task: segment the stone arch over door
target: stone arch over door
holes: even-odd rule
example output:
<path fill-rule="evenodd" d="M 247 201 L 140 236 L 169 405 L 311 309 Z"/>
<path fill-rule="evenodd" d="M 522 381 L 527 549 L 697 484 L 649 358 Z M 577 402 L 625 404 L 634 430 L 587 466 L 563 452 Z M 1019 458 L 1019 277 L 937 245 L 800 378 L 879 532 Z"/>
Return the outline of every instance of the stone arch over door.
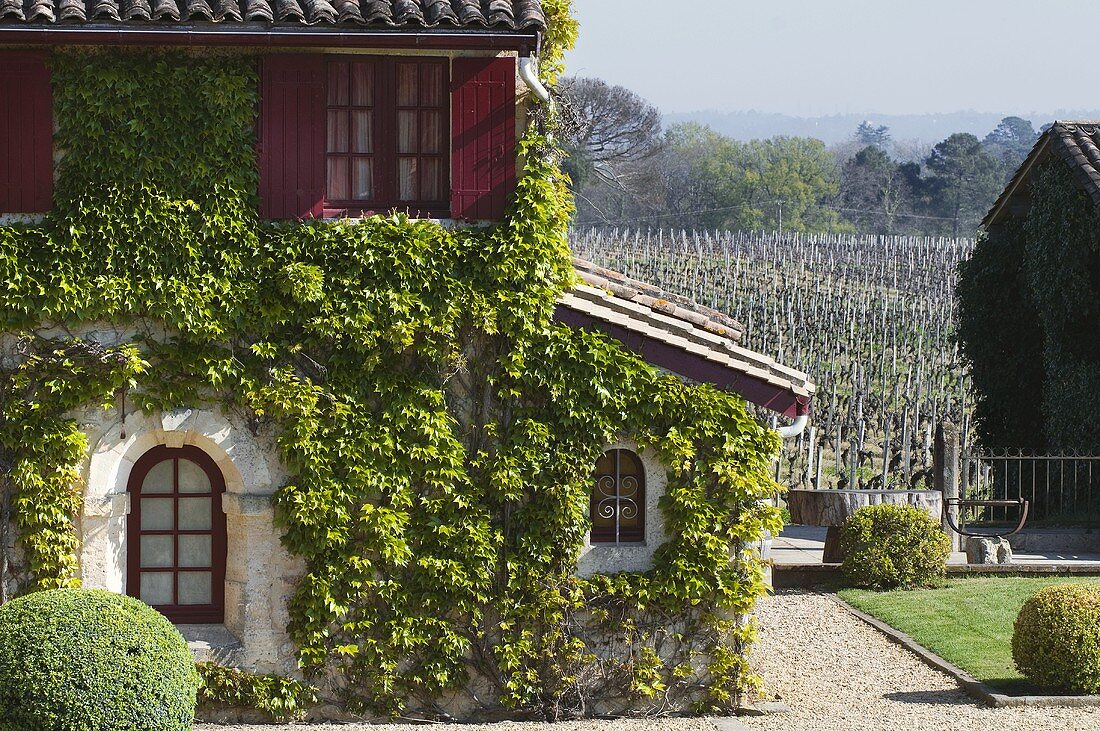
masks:
<path fill-rule="evenodd" d="M 293 577 L 300 570 L 279 543 L 279 533 L 273 524 L 272 493 L 286 477 L 271 438 L 257 437 L 243 419 L 230 418 L 219 411 L 203 409 L 182 409 L 170 412 L 147 414 L 136 411 L 97 430 L 84 472 L 85 504 L 79 527 L 81 541 L 80 566 L 83 585 L 126 594 L 127 590 L 127 522 L 132 506 L 128 486 L 134 466 L 148 451 L 162 447 L 178 449 L 187 446 L 201 450 L 218 468 L 226 484 L 221 506 L 225 516 L 227 534 L 224 591 L 224 626 L 242 642 L 243 650 L 231 659 L 247 668 L 261 672 L 284 671 L 293 658 L 286 637 L 286 601 Z"/>

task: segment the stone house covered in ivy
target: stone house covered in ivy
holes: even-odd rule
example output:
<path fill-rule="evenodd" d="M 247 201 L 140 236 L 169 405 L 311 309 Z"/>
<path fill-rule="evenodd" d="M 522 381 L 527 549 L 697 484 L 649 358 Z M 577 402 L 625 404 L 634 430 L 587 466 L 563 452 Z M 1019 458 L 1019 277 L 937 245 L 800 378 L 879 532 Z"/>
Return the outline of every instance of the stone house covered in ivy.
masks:
<path fill-rule="evenodd" d="M 971 364 L 977 398 L 976 411 L 979 436 L 985 447 L 1094 453 L 1100 448 L 1100 421 L 1094 394 L 1100 386 L 1100 352 L 1094 335 L 1100 325 L 1100 220 L 1100 121 L 1057 121 L 1046 129 L 983 221 L 983 232 L 970 260 L 959 267 L 960 341 Z"/>
<path fill-rule="evenodd" d="M 358 713 L 443 718 L 501 708 L 554 715 L 660 708 L 681 689 L 686 702 L 721 707 L 747 686 L 742 629 L 716 621 L 723 611 L 744 611 L 762 590 L 760 562 L 742 549 L 777 519 L 761 502 L 776 490 L 767 473 L 778 439 L 752 417 L 741 399 L 804 423 L 813 389 L 805 376 L 739 346 L 740 325 L 724 315 L 569 256 L 564 237 L 570 208 L 545 130 L 553 123 L 537 59 L 551 75 L 569 35 L 568 2 L 549 0 L 232 0 L 0 0 L 0 264 L 4 282 L 3 414 L 0 435 L 4 475 L 3 595 L 77 583 L 133 595 L 158 608 L 181 628 L 199 657 L 257 672 L 305 673 Z M 606 627 L 608 609 L 645 586 L 664 616 L 680 605 L 679 629 L 698 627 L 698 648 L 639 615 L 625 636 Z"/>

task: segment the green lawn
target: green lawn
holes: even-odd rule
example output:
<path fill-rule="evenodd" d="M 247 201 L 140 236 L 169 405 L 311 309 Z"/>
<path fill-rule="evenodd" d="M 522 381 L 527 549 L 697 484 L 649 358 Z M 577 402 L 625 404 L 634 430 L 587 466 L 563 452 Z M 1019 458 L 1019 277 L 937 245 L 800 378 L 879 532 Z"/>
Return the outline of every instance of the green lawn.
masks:
<path fill-rule="evenodd" d="M 977 678 L 1009 692 L 1024 692 L 1031 689 L 1015 669 L 1011 653 L 1011 640 L 1014 621 L 1025 600 L 1042 587 L 1066 583 L 1100 584 L 1100 577 L 1057 578 L 983 577 L 950 579 L 943 588 L 907 591 L 877 592 L 850 589 L 839 592 L 839 596 L 850 604 L 900 630 L 927 648 L 969 672 Z"/>

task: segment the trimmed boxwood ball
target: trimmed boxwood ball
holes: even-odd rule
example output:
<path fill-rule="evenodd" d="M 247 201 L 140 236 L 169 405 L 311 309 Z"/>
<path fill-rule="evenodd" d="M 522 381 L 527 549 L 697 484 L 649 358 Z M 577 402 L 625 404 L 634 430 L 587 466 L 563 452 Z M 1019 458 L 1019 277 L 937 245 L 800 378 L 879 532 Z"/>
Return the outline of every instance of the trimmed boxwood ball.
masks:
<path fill-rule="evenodd" d="M 165 617 L 137 599 L 99 590 L 65 589 L 39 592 L 20 597 L 0 607 L 0 731 L 171 731 L 191 729 L 199 680 L 195 665 L 184 638 Z"/>
<path fill-rule="evenodd" d="M 937 522 L 925 511 L 908 505 L 881 504 L 862 507 L 849 516 L 842 527 L 841 544 L 845 556 L 841 569 L 856 586 L 875 589 L 912 588 L 934 585 L 945 576 L 947 559 L 950 553 L 950 541 Z"/>
<path fill-rule="evenodd" d="M 1016 620 L 1012 640 L 1012 654 L 1017 668 L 1025 677 L 1045 688 L 1079 694 L 1100 694 L 1100 586 L 1070 584 L 1047 587 L 1037 592 L 1025 603 Z"/>

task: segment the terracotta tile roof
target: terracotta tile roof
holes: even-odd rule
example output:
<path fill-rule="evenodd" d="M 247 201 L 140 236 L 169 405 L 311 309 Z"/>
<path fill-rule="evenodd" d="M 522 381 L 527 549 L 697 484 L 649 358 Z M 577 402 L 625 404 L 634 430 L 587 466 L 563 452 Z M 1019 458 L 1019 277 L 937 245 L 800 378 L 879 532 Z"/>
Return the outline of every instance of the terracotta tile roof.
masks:
<path fill-rule="evenodd" d="M 1082 189 L 1092 200 L 1096 206 L 1100 208 L 1100 121 L 1057 121 L 1040 138 L 983 221 L 982 225 L 987 227 L 997 220 L 1013 198 L 1025 191 L 1030 182 L 1030 174 L 1037 164 L 1053 156 L 1062 160 L 1069 166 Z"/>
<path fill-rule="evenodd" d="M 710 333 L 736 341 L 740 340 L 744 327 L 733 318 L 719 311 L 699 305 L 682 296 L 668 293 L 650 284 L 630 278 L 621 273 L 602 267 L 574 256 L 574 266 L 578 275 L 586 285 L 613 293 L 616 298 L 640 304 L 653 310 L 687 322 Z"/>
<path fill-rule="evenodd" d="M 25 23 L 123 23 L 151 21 L 160 24 L 187 23 L 203 21 L 281 23 L 312 25 L 354 24 L 384 28 L 444 28 L 511 30 L 544 30 L 546 23 L 540 0 L 0 0 L 0 24 Z"/>
<path fill-rule="evenodd" d="M 770 357 L 746 349 L 738 345 L 743 329 L 737 321 L 724 314 L 580 259 L 573 259 L 581 283 L 561 297 L 556 317 L 559 321 L 578 327 L 595 327 L 611 335 L 655 364 L 693 380 L 711 382 L 738 392 L 751 402 L 790 415 L 805 413 L 815 388 L 806 375 L 777 363 Z"/>

